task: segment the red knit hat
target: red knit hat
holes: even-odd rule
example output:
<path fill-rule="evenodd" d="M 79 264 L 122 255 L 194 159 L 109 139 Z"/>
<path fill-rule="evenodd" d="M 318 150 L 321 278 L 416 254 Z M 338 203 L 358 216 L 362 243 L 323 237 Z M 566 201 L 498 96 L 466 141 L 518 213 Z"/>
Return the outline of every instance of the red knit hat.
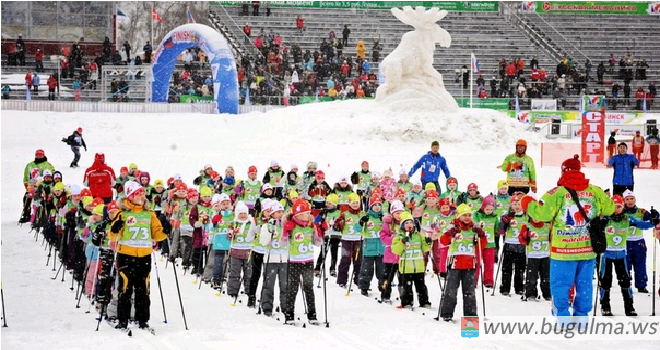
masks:
<path fill-rule="evenodd" d="M 444 197 L 439 199 L 439 206 L 451 206 L 450 198 L 448 197 Z"/>
<path fill-rule="evenodd" d="M 293 204 L 292 212 L 294 216 L 307 212 L 310 212 L 310 206 L 308 202 L 304 199 L 302 198 L 298 198 Z"/>
<path fill-rule="evenodd" d="M 613 196 L 612 199 L 616 207 L 618 205 L 620 206 L 624 206 L 624 198 L 620 195 L 617 194 Z"/>
<path fill-rule="evenodd" d="M 455 177 L 451 177 L 447 179 L 447 184 L 456 184 L 457 186 L 458 182 L 457 179 Z"/>
<path fill-rule="evenodd" d="M 580 171 L 581 167 L 581 163 L 579 159 L 579 155 L 575 154 L 572 159 L 571 157 L 563 162 L 561 168 L 563 173 L 564 172 L 571 170 Z"/>
<path fill-rule="evenodd" d="M 45 155 L 45 153 L 43 149 L 39 149 L 35 151 L 35 157 L 44 157 Z"/>
<path fill-rule="evenodd" d="M 382 200 L 381 200 L 380 196 L 371 196 L 369 200 L 369 207 L 371 207 L 375 204 L 382 204 Z"/>
<path fill-rule="evenodd" d="M 400 188 L 396 191 L 395 196 L 396 197 L 397 197 L 401 195 L 404 195 L 405 197 L 405 190 L 402 188 Z"/>
<path fill-rule="evenodd" d="M 425 196 L 427 198 L 438 198 L 439 196 L 438 192 L 434 190 L 428 190 L 430 191 L 426 191 Z"/>

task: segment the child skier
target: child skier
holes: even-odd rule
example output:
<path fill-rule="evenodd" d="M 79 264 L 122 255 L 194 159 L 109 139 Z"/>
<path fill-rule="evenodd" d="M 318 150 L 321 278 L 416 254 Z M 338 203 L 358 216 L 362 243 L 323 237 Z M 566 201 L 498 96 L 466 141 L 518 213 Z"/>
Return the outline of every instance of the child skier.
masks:
<path fill-rule="evenodd" d="M 341 212 L 343 212 L 349 209 L 349 196 L 354 193 L 352 186 L 348 182 L 348 178 L 343 176 L 342 176 L 337 183 L 336 182 L 333 188 L 333 193 L 337 195 L 339 200 L 339 208 Z"/>
<path fill-rule="evenodd" d="M 212 199 L 213 212 L 212 223 L 213 227 L 211 240 L 212 240 L 214 257 L 213 266 L 213 273 L 212 288 L 222 292 L 222 283 L 224 278 L 225 256 L 231 244 L 227 237 L 229 232 L 233 230 L 233 220 L 234 214 L 231 205 L 231 199 L 225 194 L 215 194 Z"/>
<path fill-rule="evenodd" d="M 256 308 L 256 296 L 259 280 L 261 276 L 263 261 L 268 247 L 260 243 L 260 237 L 258 236 L 261 231 L 262 225 L 267 224 L 270 219 L 272 207 L 280 202 L 274 199 L 265 201 L 260 214 L 258 218 L 255 219 L 255 229 L 250 231 L 248 234 L 248 240 L 252 242 L 252 251 L 250 257 L 252 273 L 250 280 L 250 291 L 248 295 L 248 307 Z"/>
<path fill-rule="evenodd" d="M 628 273 L 632 279 L 632 270 L 634 270 L 634 275 L 635 287 L 639 293 L 649 293 L 646 287 L 648 279 L 647 274 L 646 260 L 647 252 L 647 245 L 642 230 L 638 227 L 630 226 L 627 238 L 627 252 L 626 256 Z M 642 208 L 637 207 L 635 194 L 631 190 L 626 190 L 623 194 L 623 198 L 625 203 L 624 212 L 638 220 L 647 221 L 651 221 L 651 216 L 650 212 Z"/>
<path fill-rule="evenodd" d="M 451 177 L 446 180 L 447 191 L 443 192 L 441 198 L 450 198 L 450 206 L 455 209 L 458 205 L 458 199 L 462 192 L 458 191 L 458 182 L 455 177 Z"/>
<path fill-rule="evenodd" d="M 422 185 L 420 181 L 416 181 L 412 186 L 411 192 L 409 194 L 409 205 L 413 207 L 418 207 L 424 205 L 424 198 L 425 196 Z"/>
<path fill-rule="evenodd" d="M 480 278 L 481 266 L 483 263 L 483 278 L 482 282 L 486 288 L 492 288 L 494 284 L 494 278 L 493 274 L 494 270 L 495 250 L 495 240 L 498 235 L 499 218 L 495 211 L 495 199 L 491 194 L 485 198 L 479 210 L 474 213 L 474 222 L 484 231 L 486 238 L 486 244 L 481 246 L 481 251 L 475 249 L 477 264 L 475 272 L 475 281 L 478 282 Z"/>
<path fill-rule="evenodd" d="M 230 269 L 228 281 L 227 294 L 234 298 L 238 297 L 241 281 L 244 283 L 244 291 L 248 294 L 250 293 L 251 263 L 248 261 L 251 250 L 252 244 L 248 239 L 248 235 L 249 231 L 255 229 L 256 224 L 253 218 L 249 216 L 248 209 L 246 205 L 242 202 L 238 202 L 235 208 L 234 229 L 228 233 L 227 237 L 231 242 L 231 249 L 229 253 L 230 259 Z M 241 270 L 243 275 L 241 279 Z"/>
<path fill-rule="evenodd" d="M 250 166 L 248 169 L 248 179 L 244 181 L 240 181 L 238 185 L 235 189 L 236 197 L 238 200 L 242 200 L 247 206 L 249 210 L 250 215 L 256 218 L 257 214 L 255 209 L 256 201 L 260 198 L 261 182 L 257 178 L 257 170 L 256 166 Z"/>
<path fill-rule="evenodd" d="M 284 188 L 286 183 L 285 172 L 280 166 L 279 162 L 275 160 L 272 160 L 269 167 L 264 175 L 263 180 L 263 184 L 269 184 L 273 187 L 274 191 L 273 195 L 277 200 L 281 200 L 285 196 L 285 192 Z"/>
<path fill-rule="evenodd" d="M 537 280 L 540 279 L 541 292 L 544 300 L 551 301 L 550 281 L 549 277 L 550 273 L 550 241 L 551 223 L 546 223 L 529 218 L 528 222 L 523 224 L 519 236 L 520 243 L 527 246 L 526 250 L 527 258 L 525 294 L 522 298 L 522 301 L 533 300 L 539 297 L 537 286 Z"/>
<path fill-rule="evenodd" d="M 306 200 L 302 199 L 298 199 L 293 206 L 291 218 L 284 225 L 284 229 L 281 241 L 288 242 L 289 261 L 286 291 L 285 316 L 285 323 L 290 324 L 293 322 L 295 313 L 295 301 L 302 278 L 302 288 L 308 311 L 307 316 L 310 324 L 318 324 L 316 313 L 313 280 L 313 270 L 314 250 L 313 246 L 319 246 L 322 242 L 322 235 L 321 231 L 327 229 L 327 227 L 322 228 L 314 225 L 310 206 Z"/>
<path fill-rule="evenodd" d="M 400 256 L 399 265 L 399 271 L 401 278 L 401 305 L 397 308 L 403 308 L 412 309 L 413 305 L 413 283 L 418 296 L 419 307 L 430 308 L 431 304 L 428 299 L 428 292 L 424 280 L 425 273 L 424 258 L 424 253 L 430 250 L 428 243 L 431 239 L 427 239 L 419 232 L 419 224 L 415 222 L 412 216 L 409 212 L 403 212 L 400 216 L 401 223 L 399 229 L 399 234 L 393 239 L 391 247 L 393 253 Z"/>
<path fill-rule="evenodd" d="M 383 216 L 383 224 L 381 227 L 380 238 L 385 247 L 385 252 L 383 260 L 385 273 L 383 277 L 379 282 L 379 288 L 381 291 L 381 296 L 380 303 L 391 303 L 391 290 L 393 278 L 398 273 L 399 255 L 393 253 L 391 247 L 393 241 L 397 234 L 397 228 L 401 223 L 400 216 L 404 211 L 403 205 L 399 200 L 394 200 L 390 208 L 390 215 Z M 399 286 L 401 286 L 401 281 L 399 276 Z"/>
<path fill-rule="evenodd" d="M 326 201 L 326 208 L 323 213 L 318 214 L 324 217 L 329 229 L 324 236 L 324 241 L 326 256 L 329 248 L 331 259 L 329 272 L 332 277 L 337 277 L 336 269 L 338 258 L 338 250 L 342 235 L 341 236 L 341 231 L 335 231 L 333 228 L 336 221 L 342 212 L 338 208 L 339 199 L 336 194 L 332 193 L 327 196 Z M 316 277 L 320 276 L 322 264 L 326 257 L 321 254 L 318 258 L 315 268 L 315 275 Z"/>
<path fill-rule="evenodd" d="M 506 180 L 500 180 L 497 185 L 497 194 L 495 198 L 495 215 L 499 218 L 507 214 L 510 208 L 510 197 L 508 193 L 508 185 Z M 500 248 L 500 243 L 501 239 L 498 233 L 494 238 L 495 242 L 494 262 L 498 264 L 498 260 Z"/>
<path fill-rule="evenodd" d="M 271 212 L 271 216 L 267 224 L 262 225 L 259 237 L 259 241 L 261 245 L 266 247 L 266 253 L 264 273 L 264 279 L 260 298 L 261 302 L 261 307 L 265 316 L 272 317 L 273 308 L 275 279 L 279 279 L 279 301 L 282 306 L 286 305 L 288 245 L 283 238 L 283 224 L 282 217 L 284 213 L 284 209 L 280 203 L 274 203 Z"/>
<path fill-rule="evenodd" d="M 399 180 L 397 183 L 397 185 L 399 189 L 403 189 L 405 194 L 405 198 L 404 198 L 408 203 L 409 199 L 409 196 L 412 189 L 412 184 L 409 180 L 409 178 L 407 170 L 403 168 L 401 168 L 399 172 Z"/>
<path fill-rule="evenodd" d="M 307 195 L 311 200 L 312 217 L 316 217 L 320 213 L 322 209 L 326 207 L 326 196 L 333 192 L 332 191 L 329 185 L 325 180 L 325 173 L 318 169 L 315 173 L 315 177 L 313 182 L 309 184 L 307 191 Z"/>
<path fill-rule="evenodd" d="M 437 232 L 433 231 L 433 244 L 432 248 L 433 252 L 433 260 L 434 272 L 440 276 L 438 277 L 446 278 L 447 274 L 447 260 L 449 247 L 441 243 L 438 232 L 444 233 L 450 228 L 451 224 L 455 217 L 455 210 L 450 206 L 451 200 L 449 197 L 439 198 L 439 210 L 437 226 Z"/>
<path fill-rule="evenodd" d="M 349 209 L 341 214 L 335 222 L 332 229 L 342 233 L 342 237 L 341 241 L 342 251 L 339 267 L 339 273 L 337 279 L 337 283 L 342 288 L 344 288 L 349 277 L 348 274 L 351 263 L 353 266 L 353 276 L 349 276 L 353 279 L 354 284 L 358 285 L 358 278 L 362 260 L 361 242 L 362 238 L 363 226 L 360 221 L 364 213 L 361 209 L 361 202 L 359 196 L 352 192 L 349 197 Z"/>
<path fill-rule="evenodd" d="M 361 198 L 365 198 L 368 194 L 372 176 L 372 172 L 369 169 L 369 164 L 366 160 L 361 163 L 361 170 L 358 172 L 353 172 L 351 176 L 351 180 L 352 184 L 356 185 L 356 192 Z"/>
<path fill-rule="evenodd" d="M 381 180 L 379 185 L 383 196 L 388 201 L 392 201 L 398 188 L 397 181 L 393 177 L 393 173 L 391 169 L 388 169 L 383 172 L 383 177 Z"/>
<path fill-rule="evenodd" d="M 168 194 L 169 198 L 166 208 L 166 213 L 170 214 L 170 222 L 172 226 L 172 241 L 171 250 L 169 258 L 170 262 L 175 262 L 176 257 L 179 257 L 186 262 L 185 267 L 189 267 L 192 238 L 192 234 L 188 234 L 188 230 L 192 231 L 188 224 L 189 220 L 189 207 L 187 198 L 188 188 L 184 183 L 181 183 Z"/>
<path fill-rule="evenodd" d="M 462 204 L 466 204 L 475 211 L 479 209 L 483 201 L 483 198 L 478 190 L 478 186 L 474 183 L 469 183 L 468 187 L 466 192 L 460 195 L 457 201 L 458 205 Z"/>
<path fill-rule="evenodd" d="M 615 211 L 607 220 L 605 227 L 607 246 L 605 253 L 601 255 L 600 269 L 599 273 L 600 277 L 600 290 L 601 312 L 602 316 L 613 316 L 610 304 L 610 289 L 612 285 L 612 264 L 617 276 L 618 283 L 621 288 L 621 292 L 624 302 L 624 307 L 626 316 L 638 316 L 633 305 L 633 294 L 630 281 L 630 276 L 626 264 L 626 247 L 627 237 L 630 231 L 628 227 L 635 226 L 641 229 L 648 229 L 654 227 L 651 223 L 636 219 L 631 215 L 624 214 L 624 198 L 619 195 L 614 195 L 612 199 L 615 205 Z"/>
<path fill-rule="evenodd" d="M 363 259 L 360 272 L 359 285 L 362 295 L 367 296 L 370 285 L 374 275 L 374 268 L 376 275 L 377 281 L 381 281 L 385 276 L 383 261 L 383 256 L 385 251 L 385 247 L 380 240 L 380 233 L 382 225 L 381 199 L 378 197 L 369 198 L 367 215 L 363 216 L 360 220 L 360 225 L 366 228 L 363 230 L 362 243 Z"/>
<path fill-rule="evenodd" d="M 457 292 L 460 284 L 463 292 L 463 316 L 477 316 L 477 312 L 476 299 L 474 291 L 475 261 L 474 255 L 476 246 L 486 246 L 486 239 L 485 234 L 481 228 L 476 226 L 472 219 L 472 210 L 467 204 L 460 204 L 457 209 L 457 219 L 453 220 L 453 226 L 442 235 L 440 239 L 441 243 L 449 246 L 449 250 L 451 255 L 450 264 L 451 268 L 449 269 L 443 303 L 440 316 L 446 321 L 451 321 L 453 317 L 453 313 L 457 302 Z"/>
<path fill-rule="evenodd" d="M 198 204 L 192 208 L 190 215 L 190 224 L 194 227 L 192 243 L 193 247 L 193 256 L 192 260 L 193 268 L 193 274 L 196 274 L 201 277 L 203 274 L 206 262 L 213 264 L 212 258 L 208 257 L 208 245 L 210 217 L 212 213 L 211 199 L 213 194 L 211 189 L 206 186 L 202 186 L 200 192 L 200 200 Z"/>
<path fill-rule="evenodd" d="M 526 247 L 520 244 L 518 237 L 524 223 L 528 221 L 528 217 L 521 207 L 519 195 L 512 195 L 510 201 L 510 211 L 504 216 L 501 219 L 498 230 L 499 234 L 504 236 L 504 246 L 502 266 L 502 280 L 500 288 L 500 293 L 505 296 L 510 296 L 511 278 L 515 268 L 514 286 L 515 293 L 522 296 L 524 292 L 524 275 L 526 267 Z"/>
<path fill-rule="evenodd" d="M 426 193 L 427 197 L 424 206 L 418 208 L 420 212 L 417 216 L 414 210 L 413 217 L 420 222 L 421 232 L 422 235 L 431 239 L 431 244 L 435 238 L 437 241 L 437 234 L 436 230 L 438 222 L 439 211 L 438 204 L 438 195 L 437 191 L 431 190 Z M 424 258 L 424 266 L 426 267 L 428 263 L 428 253 L 425 253 Z"/>

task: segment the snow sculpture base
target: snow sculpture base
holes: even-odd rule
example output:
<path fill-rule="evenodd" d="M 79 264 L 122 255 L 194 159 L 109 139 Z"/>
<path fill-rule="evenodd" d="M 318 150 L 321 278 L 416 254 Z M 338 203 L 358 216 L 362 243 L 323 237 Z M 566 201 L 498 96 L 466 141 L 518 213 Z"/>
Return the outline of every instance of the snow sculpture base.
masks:
<path fill-rule="evenodd" d="M 393 51 L 381 62 L 380 69 L 385 78 L 386 82 L 377 89 L 376 100 L 383 106 L 395 111 L 409 111 L 413 105 L 415 110 L 426 111 L 455 112 L 459 110 L 458 104 L 445 88 L 441 74 L 436 71 L 433 66 L 435 47 L 436 43 L 443 47 L 449 47 L 451 43 L 451 35 L 435 23 L 447 15 L 447 11 L 436 8 L 426 10 L 421 5 L 413 9 L 409 6 L 405 6 L 402 10 L 395 8 L 391 9 L 392 14 L 404 23 L 411 25 L 415 30 L 404 34 L 398 47 Z"/>

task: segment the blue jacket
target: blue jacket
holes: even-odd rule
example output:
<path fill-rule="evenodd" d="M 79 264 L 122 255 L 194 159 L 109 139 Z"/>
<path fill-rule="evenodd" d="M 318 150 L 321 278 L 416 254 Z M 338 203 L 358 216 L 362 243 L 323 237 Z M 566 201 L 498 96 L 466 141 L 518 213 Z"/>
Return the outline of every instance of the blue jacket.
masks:
<path fill-rule="evenodd" d="M 40 80 L 39 76 L 35 74 L 33 77 L 33 85 L 35 86 L 39 86 L 40 82 Z"/>
<path fill-rule="evenodd" d="M 362 65 L 362 69 L 368 73 L 369 73 L 370 69 L 370 63 L 368 61 L 364 61 Z"/>
<path fill-rule="evenodd" d="M 444 173 L 445 177 L 447 178 L 451 177 L 450 172 L 447 166 L 445 158 L 439 154 L 435 155 L 430 151 L 421 157 L 413 166 L 408 174 L 410 178 L 421 166 L 422 169 L 421 180 L 427 182 L 433 182 L 438 181 L 441 169 Z"/>
<path fill-rule="evenodd" d="M 634 180 L 633 171 L 634 167 L 639 165 L 639 161 L 634 155 L 630 154 L 626 154 L 622 155 L 618 154 L 611 157 L 608 164 L 614 168 L 613 181 L 613 185 L 625 186 L 634 185 Z"/>

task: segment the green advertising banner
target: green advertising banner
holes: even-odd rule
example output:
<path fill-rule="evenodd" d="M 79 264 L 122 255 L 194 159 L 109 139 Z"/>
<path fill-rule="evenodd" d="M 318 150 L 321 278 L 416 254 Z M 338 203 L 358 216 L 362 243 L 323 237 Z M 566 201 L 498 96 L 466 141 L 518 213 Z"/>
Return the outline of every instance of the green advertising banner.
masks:
<path fill-rule="evenodd" d="M 643 2 L 634 2 L 594 1 L 524 1 L 522 4 L 522 11 L 527 13 L 548 14 L 581 14 L 585 15 L 596 14 L 603 14 L 616 15 L 620 14 L 627 15 L 658 15 L 657 3 Z"/>
<path fill-rule="evenodd" d="M 498 1 L 269 1 L 272 8 L 285 7 L 310 8 L 345 9 L 355 9 L 366 10 L 370 9 L 381 10 L 387 10 L 393 7 L 414 6 L 435 7 L 449 11 L 462 12 L 460 11 L 491 12 L 495 12 L 499 10 Z M 244 1 L 210 1 L 211 5 L 234 6 L 240 6 L 244 4 Z"/>
<path fill-rule="evenodd" d="M 509 99 L 503 98 L 489 98 L 487 99 L 473 98 L 473 108 L 481 108 L 499 110 L 509 110 Z M 455 98 L 459 106 L 463 108 L 470 108 L 470 98 Z"/>
<path fill-rule="evenodd" d="M 179 97 L 180 103 L 195 103 L 199 102 L 206 103 L 211 103 L 214 101 L 213 96 L 200 96 L 186 95 L 182 95 Z"/>

